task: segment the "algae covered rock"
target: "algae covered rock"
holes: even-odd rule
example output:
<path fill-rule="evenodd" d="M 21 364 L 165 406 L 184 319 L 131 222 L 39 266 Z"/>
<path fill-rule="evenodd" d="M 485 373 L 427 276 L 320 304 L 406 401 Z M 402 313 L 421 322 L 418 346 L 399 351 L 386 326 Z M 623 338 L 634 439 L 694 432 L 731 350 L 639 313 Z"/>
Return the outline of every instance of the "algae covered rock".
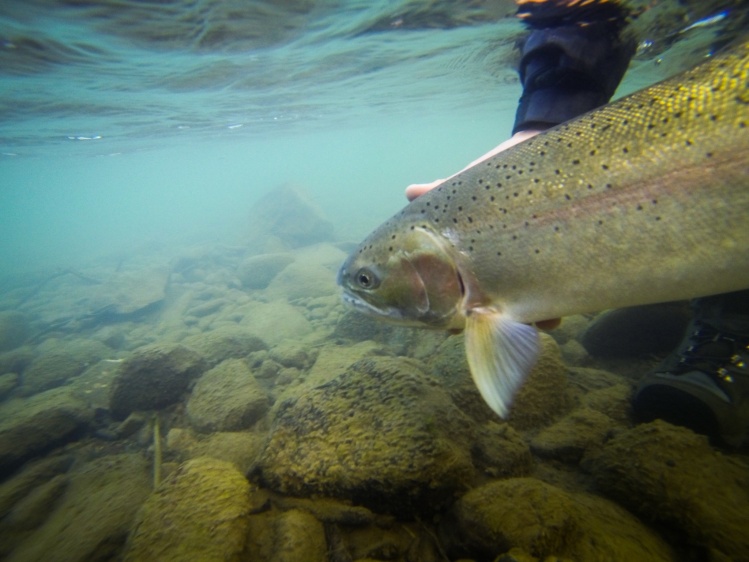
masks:
<path fill-rule="evenodd" d="M 169 452 L 175 454 L 182 460 L 200 457 L 209 457 L 233 463 L 243 474 L 249 471 L 253 462 L 262 449 L 265 439 L 264 434 L 247 432 L 219 432 L 208 434 L 200 434 L 188 429 L 172 428 L 167 435 L 167 447 Z"/>
<path fill-rule="evenodd" d="M 56 501 L 45 506 L 37 501 L 37 510 L 27 514 L 27 523 L 35 517 L 45 519 L 34 533 L 22 538 L 5 560 L 12 561 L 44 560 L 51 562 L 61 562 L 114 559 L 119 553 L 124 543 L 137 511 L 150 492 L 151 480 L 149 463 L 139 454 L 122 454 L 102 457 L 72 468 L 66 475 L 55 477 L 35 490 L 35 494 L 45 494 L 49 501 L 57 494 Z"/>
<path fill-rule="evenodd" d="M 84 402 L 73 395 L 68 388 L 50 390 L 27 398 L 19 398 L 7 401 L 0 406 L 0 473 L 11 470 L 30 457 L 41 454 L 54 447 L 76 438 L 93 419 L 93 412 L 89 410 Z"/>
<path fill-rule="evenodd" d="M 296 341 L 312 333 L 313 327 L 301 311 L 284 300 L 277 300 L 269 302 L 253 302 L 245 304 L 237 311 L 243 315 L 241 323 L 242 328 L 263 341 L 272 347 L 284 341 L 291 340 Z"/>
<path fill-rule="evenodd" d="M 249 428 L 268 411 L 270 404 L 268 395 L 257 381 L 245 362 L 239 359 L 227 359 L 201 376 L 195 386 L 187 405 L 188 417 L 195 428 L 202 431 L 231 431 Z"/>
<path fill-rule="evenodd" d="M 306 389 L 296 398 L 287 399 L 278 407 L 269 440 L 254 473 L 271 488 L 284 493 L 302 496 L 317 494 L 349 499 L 376 509 L 389 508 L 406 512 L 415 509 L 431 509 L 446 502 L 475 475 L 471 449 L 476 431 L 475 423 L 459 410 L 436 380 L 424 374 L 415 362 L 402 358 L 372 357 L 358 360 L 342 374 L 317 387 Z"/>
<path fill-rule="evenodd" d="M 181 345 L 166 344 L 162 345 L 145 346 L 134 351 L 132 356 L 122 362 L 113 382 L 110 400 L 110 409 L 114 419 L 125 419 L 132 411 L 157 409 L 181 400 L 189 385 L 206 367 L 205 360 L 195 352 Z"/>
<path fill-rule="evenodd" d="M 579 408 L 556 423 L 541 430 L 531 441 L 531 448 L 534 453 L 541 457 L 556 459 L 565 462 L 572 462 L 577 463 L 588 449 L 601 446 L 609 433 L 616 425 L 614 421 L 606 415 L 598 411 L 587 408 Z"/>
<path fill-rule="evenodd" d="M 267 349 L 267 345 L 261 338 L 241 326 L 221 326 L 206 332 L 190 336 L 183 341 L 184 345 L 196 351 L 206 359 L 208 366 L 213 367 L 225 359 L 245 357 L 251 353 L 257 351 Z"/>
<path fill-rule="evenodd" d="M 55 340 L 49 340 L 39 347 L 40 351 L 23 373 L 23 382 L 19 392 L 24 395 L 30 395 L 59 386 L 80 374 L 88 367 L 102 360 L 112 356 L 114 352 L 100 341 L 80 339 L 71 341 Z"/>
<path fill-rule="evenodd" d="M 547 334 L 540 333 L 540 356 L 514 400 L 510 412 L 509 423 L 514 427 L 521 430 L 547 425 L 567 411 L 570 405 L 567 389 L 568 382 L 567 369 L 563 362 L 559 348 L 553 338 Z"/>
<path fill-rule="evenodd" d="M 603 560 L 646 560 L 650 562 L 669 562 L 673 560 L 671 549 L 657 535 L 624 509 L 602 498 L 585 494 L 572 494 L 534 478 L 513 478 L 487 484 L 471 490 L 457 502 L 452 515 L 460 538 L 456 547 L 480 557 L 491 559 L 516 548 L 542 560 L 552 557 L 584 562 L 599 562 Z"/>
<path fill-rule="evenodd" d="M 135 524 L 128 538 L 124 558 L 128 562 L 151 562 L 156 560 L 163 562 L 193 560 L 224 562 L 239 561 L 244 548 L 248 530 L 250 484 L 233 464 L 223 461 L 205 457 L 187 461 L 165 479 L 162 483 L 148 498 L 137 515 Z"/>
<path fill-rule="evenodd" d="M 749 527 L 749 469 L 746 465 L 713 450 L 705 437 L 695 434 L 689 430 L 656 420 L 621 433 L 608 441 L 603 449 L 583 458 L 584 467 L 591 471 L 599 487 L 614 499 L 641 515 L 682 531 L 686 543 L 694 547 L 705 548 L 721 555 L 714 559 L 749 560 L 749 537 L 746 532 Z"/>
<path fill-rule="evenodd" d="M 310 514 L 304 511 L 293 509 L 283 513 L 275 522 L 275 546 L 272 560 L 276 562 L 295 562 L 303 560 L 307 562 L 328 562 L 328 551 L 323 524 Z"/>

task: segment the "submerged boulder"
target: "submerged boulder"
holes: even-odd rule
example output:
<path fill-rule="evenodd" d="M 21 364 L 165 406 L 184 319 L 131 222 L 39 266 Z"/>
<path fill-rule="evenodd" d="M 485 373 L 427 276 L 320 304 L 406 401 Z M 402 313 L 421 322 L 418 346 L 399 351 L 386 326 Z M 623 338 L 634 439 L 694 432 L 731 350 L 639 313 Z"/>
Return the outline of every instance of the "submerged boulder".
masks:
<path fill-rule="evenodd" d="M 527 455 L 527 447 L 498 432 L 491 438 L 476 439 L 481 433 L 475 422 L 457 408 L 445 390 L 435 379 L 424 374 L 416 362 L 402 358 L 372 357 L 356 361 L 342 374 L 316 387 L 304 390 L 298 397 L 285 400 L 277 409 L 269 440 L 254 471 L 254 475 L 273 489 L 283 493 L 300 496 L 319 495 L 350 499 L 377 510 L 390 509 L 401 513 L 432 510 L 448 502 L 475 477 L 474 456 L 519 466 L 517 457 Z M 508 440 L 507 458 L 502 459 L 478 453 L 482 443 L 496 447 L 502 439 Z"/>
<path fill-rule="evenodd" d="M 30 501 L 18 502 L 10 516 L 24 511 L 26 530 L 35 523 L 41 523 L 34 532 L 26 536 L 17 529 L 16 539 L 22 539 L 4 560 L 18 562 L 37 560 L 60 562 L 119 559 L 119 555 L 137 511 L 150 492 L 151 476 L 149 463 L 139 454 L 119 454 L 106 456 L 74 466 L 67 474 L 54 477 L 38 487 L 26 499 Z"/>
<path fill-rule="evenodd" d="M 18 392 L 23 395 L 30 395 L 62 385 L 83 372 L 90 366 L 113 355 L 113 350 L 99 341 L 84 339 L 78 339 L 70 341 L 52 339 L 39 346 L 39 353 L 23 373 L 22 384 Z"/>
<path fill-rule="evenodd" d="M 602 498 L 586 494 L 573 494 L 534 478 L 512 478 L 490 483 L 471 490 L 457 502 L 448 524 L 453 525 L 459 536 L 454 547 L 478 557 L 493 559 L 514 549 L 519 549 L 539 560 L 564 559 L 579 562 L 599 562 L 603 560 L 646 560 L 650 562 L 670 562 L 674 559 L 670 547 L 655 533 L 646 527 L 635 517 L 617 505 Z"/>
<path fill-rule="evenodd" d="M 196 384 L 187 405 L 187 414 L 193 426 L 200 431 L 232 431 L 249 428 L 267 412 L 270 406 L 269 396 L 255 378 L 246 363 L 239 359 L 228 359 L 202 375 Z"/>
<path fill-rule="evenodd" d="M 16 311 L 4 311 L 0 313 L 0 351 L 6 351 L 14 349 L 22 345 L 29 335 L 29 322 L 25 315 Z"/>
<path fill-rule="evenodd" d="M 268 237 L 274 238 L 287 248 L 295 248 L 332 240 L 334 231 L 333 224 L 325 218 L 319 209 L 299 187 L 287 184 L 270 191 L 257 202 L 250 213 L 250 232 L 251 244 L 264 246 Z"/>
<path fill-rule="evenodd" d="M 139 512 L 127 542 L 124 558 L 127 562 L 150 562 L 156 560 L 163 562 L 190 560 L 240 562 L 247 535 L 250 504 L 250 484 L 232 463 L 205 457 L 187 461 L 165 479 L 154 493 L 150 495 Z"/>
<path fill-rule="evenodd" d="M 195 352 L 181 345 L 176 344 L 148 345 L 138 349 L 121 364 L 112 384 L 112 392 L 110 398 L 110 409 L 114 419 L 125 419 L 132 411 L 158 409 L 181 400 L 191 382 L 206 369 L 205 360 Z"/>
<path fill-rule="evenodd" d="M 583 459 L 583 466 L 592 473 L 598 485 L 605 493 L 643 517 L 655 520 L 670 528 L 680 529 L 688 545 L 713 552 L 710 560 L 749 560 L 749 537 L 746 532 L 749 527 L 749 474 L 745 465 L 712 449 L 705 437 L 696 434 L 687 429 L 657 420 L 618 434 L 606 443 L 600 451 L 592 452 Z"/>
<path fill-rule="evenodd" d="M 43 453 L 54 447 L 78 437 L 92 419 L 94 413 L 88 409 L 85 402 L 75 397 L 68 388 L 50 390 L 28 398 L 19 398 L 6 401 L 0 408 L 0 474 L 13 469 L 29 458 Z"/>

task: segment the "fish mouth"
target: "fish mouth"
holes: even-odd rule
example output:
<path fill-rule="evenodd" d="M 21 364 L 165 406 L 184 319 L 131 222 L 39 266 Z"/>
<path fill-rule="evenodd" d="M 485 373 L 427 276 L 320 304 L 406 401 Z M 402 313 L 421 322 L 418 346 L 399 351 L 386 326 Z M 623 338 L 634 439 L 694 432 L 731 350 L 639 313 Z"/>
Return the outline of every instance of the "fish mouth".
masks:
<path fill-rule="evenodd" d="M 397 320 L 402 318 L 402 314 L 397 309 L 391 308 L 385 310 L 376 307 L 371 304 L 357 295 L 345 290 L 343 291 L 341 299 L 347 305 L 362 313 L 372 316 Z"/>

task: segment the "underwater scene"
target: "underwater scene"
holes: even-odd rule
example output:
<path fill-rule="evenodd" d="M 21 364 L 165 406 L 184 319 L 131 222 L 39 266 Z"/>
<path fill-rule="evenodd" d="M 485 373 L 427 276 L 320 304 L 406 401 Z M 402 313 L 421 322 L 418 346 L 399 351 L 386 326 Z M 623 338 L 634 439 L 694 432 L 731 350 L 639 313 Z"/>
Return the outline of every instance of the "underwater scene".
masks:
<path fill-rule="evenodd" d="M 743 213 L 749 203 L 749 4 L 744 0 L 381 0 L 2 0 L 0 12 L 0 561 L 466 562 L 749 561 L 749 230 Z M 565 29 L 596 29 L 599 24 L 626 37 L 623 80 L 610 82 L 613 103 L 478 163 L 430 192 L 425 183 L 452 176 L 513 135 L 519 101 L 541 84 L 569 92 L 585 81 L 562 82 L 527 64 L 531 32 L 558 49 L 570 49 Z"/>

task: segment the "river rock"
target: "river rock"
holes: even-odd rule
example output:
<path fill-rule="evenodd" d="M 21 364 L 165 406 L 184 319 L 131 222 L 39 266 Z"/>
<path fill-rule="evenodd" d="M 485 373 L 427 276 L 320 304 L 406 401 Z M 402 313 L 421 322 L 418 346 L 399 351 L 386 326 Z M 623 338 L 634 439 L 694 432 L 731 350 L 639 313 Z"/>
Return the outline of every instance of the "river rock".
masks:
<path fill-rule="evenodd" d="M 206 362 L 199 354 L 184 346 L 177 344 L 147 345 L 137 349 L 121 364 L 112 384 L 112 393 L 110 399 L 110 409 L 114 419 L 125 419 L 132 411 L 158 409 L 181 400 L 193 380 L 206 369 Z"/>
<path fill-rule="evenodd" d="M 29 325 L 28 320 L 24 314 L 16 311 L 2 311 L 0 314 L 0 351 L 8 351 L 16 348 L 23 344 L 29 335 Z"/>
<path fill-rule="evenodd" d="M 177 428 L 172 428 L 167 435 L 167 448 L 170 453 L 174 453 L 183 461 L 199 457 L 209 457 L 233 463 L 243 475 L 248 472 L 257 456 L 262 450 L 265 439 L 265 433 L 239 432 L 219 432 L 208 434 L 196 433 L 189 429 Z"/>
<path fill-rule="evenodd" d="M 625 358 L 640 357 L 652 354 L 665 354 L 675 349 L 681 340 L 691 316 L 689 306 L 683 301 L 668 303 L 662 303 L 618 309 L 605 312 L 599 315 L 590 323 L 581 336 L 580 341 L 590 355 L 601 358 Z"/>
<path fill-rule="evenodd" d="M 253 302 L 243 305 L 237 312 L 242 314 L 241 327 L 265 342 L 271 347 L 288 340 L 297 341 L 312 333 L 313 327 L 301 311 L 284 300 L 276 300 L 269 302 Z"/>
<path fill-rule="evenodd" d="M 550 458 L 570 463 L 577 463 L 587 450 L 594 447 L 600 447 L 608 435 L 616 426 L 615 422 L 605 414 L 589 408 L 579 408 L 548 427 L 542 429 L 531 441 L 531 450 L 540 457 Z"/>
<path fill-rule="evenodd" d="M 19 385 L 20 379 L 19 375 L 15 373 L 6 373 L 4 374 L 0 374 L 0 401 L 4 400 L 15 388 Z"/>
<path fill-rule="evenodd" d="M 326 296 L 339 293 L 339 289 L 336 283 L 335 272 L 329 268 L 319 264 L 300 261 L 295 261 L 277 275 L 268 286 L 267 292 L 270 296 L 278 299 L 283 298 L 291 300 Z"/>
<path fill-rule="evenodd" d="M 275 523 L 275 546 L 272 559 L 275 562 L 297 562 L 303 560 L 307 562 L 328 562 L 328 551 L 323 524 L 310 514 L 304 511 L 293 509 L 280 514 Z"/>
<path fill-rule="evenodd" d="M 9 562 L 22 562 L 30 560 L 44 560 L 50 562 L 68 562 L 117 559 L 137 511 L 150 492 L 151 480 L 149 463 L 139 454 L 121 454 L 102 457 L 75 467 L 65 477 L 65 482 L 51 482 L 47 487 L 55 485 L 62 488 L 47 491 L 62 494 L 54 504 L 49 504 L 46 511 L 37 511 L 36 516 L 43 519 L 43 523 L 36 531 L 25 536 L 5 560 Z"/>
<path fill-rule="evenodd" d="M 289 253 L 275 253 L 273 254 L 262 254 L 248 257 L 240 263 L 237 269 L 237 274 L 244 288 L 252 290 L 257 290 L 266 288 L 277 275 L 285 268 L 295 260 L 294 256 Z"/>
<path fill-rule="evenodd" d="M 681 530 L 679 541 L 694 548 L 696 557 L 705 549 L 712 553 L 710 559 L 740 561 L 749 561 L 749 494 L 749 468 L 746 464 L 713 450 L 705 437 L 696 434 L 687 429 L 657 420 L 615 435 L 600 451 L 593 451 L 583 459 L 583 466 L 592 473 L 599 487 L 608 495 L 644 518 L 653 519 L 671 529 Z"/>
<path fill-rule="evenodd" d="M 28 398 L 18 398 L 6 401 L 0 405 L 0 475 L 15 468 L 29 458 L 43 453 L 54 447 L 74 439 L 80 435 L 93 418 L 93 412 L 88 409 L 83 401 L 75 397 L 69 389 L 63 388 L 43 392 Z"/>
<path fill-rule="evenodd" d="M 223 431 L 234 431 L 251 427 L 268 411 L 270 405 L 269 396 L 256 379 L 245 362 L 239 359 L 227 359 L 201 376 L 195 385 L 187 405 L 187 413 L 191 423 L 197 429 L 204 432 Z"/>
<path fill-rule="evenodd" d="M 672 562 L 674 558 L 670 548 L 661 538 L 624 509 L 602 498 L 586 494 L 573 494 L 534 478 L 512 478 L 490 483 L 471 490 L 458 501 L 446 525 L 456 528 L 459 536 L 455 548 L 481 559 L 493 560 L 513 549 L 520 549 L 540 560 L 573 560 L 577 562 L 599 562 L 603 560 L 646 560 L 650 562 Z"/>
<path fill-rule="evenodd" d="M 90 366 L 113 355 L 113 350 L 99 341 L 79 339 L 71 341 L 63 340 L 49 340 L 39 346 L 39 353 L 23 373 L 22 385 L 19 389 L 19 394 L 27 396 L 62 385 L 79 375 Z"/>
<path fill-rule="evenodd" d="M 13 508 L 15 504 L 31 493 L 34 488 L 41 486 L 50 480 L 68 471 L 75 459 L 69 455 L 57 455 L 30 462 L 11 477 L 0 484 L 0 520 L 6 516 Z"/>
<path fill-rule="evenodd" d="M 90 293 L 90 308 L 94 311 L 106 311 L 110 314 L 124 316 L 131 316 L 155 306 L 164 299 L 171 269 L 165 265 L 157 265 L 118 271 L 103 279 L 102 284 Z"/>
<path fill-rule="evenodd" d="M 228 358 L 243 358 L 254 352 L 267 349 L 267 344 L 259 337 L 244 327 L 225 325 L 208 331 L 190 336 L 183 340 L 184 345 L 196 351 L 206 359 L 208 366 L 213 367 Z"/>
<path fill-rule="evenodd" d="M 276 491 L 297 496 L 321 495 L 349 499 L 376 510 L 391 509 L 401 513 L 416 510 L 430 510 L 451 500 L 454 494 L 475 477 L 474 452 L 478 460 L 477 425 L 456 407 L 442 387 L 435 379 L 424 374 L 416 362 L 403 358 L 371 357 L 357 361 L 342 374 L 316 387 L 304 387 L 295 398 L 287 398 L 277 408 L 269 441 L 252 474 Z M 517 463 L 516 457 L 505 462 Z"/>
<path fill-rule="evenodd" d="M 250 246 L 267 247 L 266 239 L 270 236 L 276 239 L 288 248 L 295 248 L 332 240 L 334 230 L 333 225 L 300 187 L 287 184 L 272 190 L 258 200 L 250 212 L 249 221 Z"/>
<path fill-rule="evenodd" d="M 133 527 L 128 538 L 124 558 L 126 562 L 153 562 L 182 562 L 186 560 L 200 560 L 204 562 L 240 562 L 248 531 L 249 502 L 250 484 L 232 463 L 204 457 L 187 461 L 165 479 L 156 491 L 150 495 L 138 513 Z"/>

